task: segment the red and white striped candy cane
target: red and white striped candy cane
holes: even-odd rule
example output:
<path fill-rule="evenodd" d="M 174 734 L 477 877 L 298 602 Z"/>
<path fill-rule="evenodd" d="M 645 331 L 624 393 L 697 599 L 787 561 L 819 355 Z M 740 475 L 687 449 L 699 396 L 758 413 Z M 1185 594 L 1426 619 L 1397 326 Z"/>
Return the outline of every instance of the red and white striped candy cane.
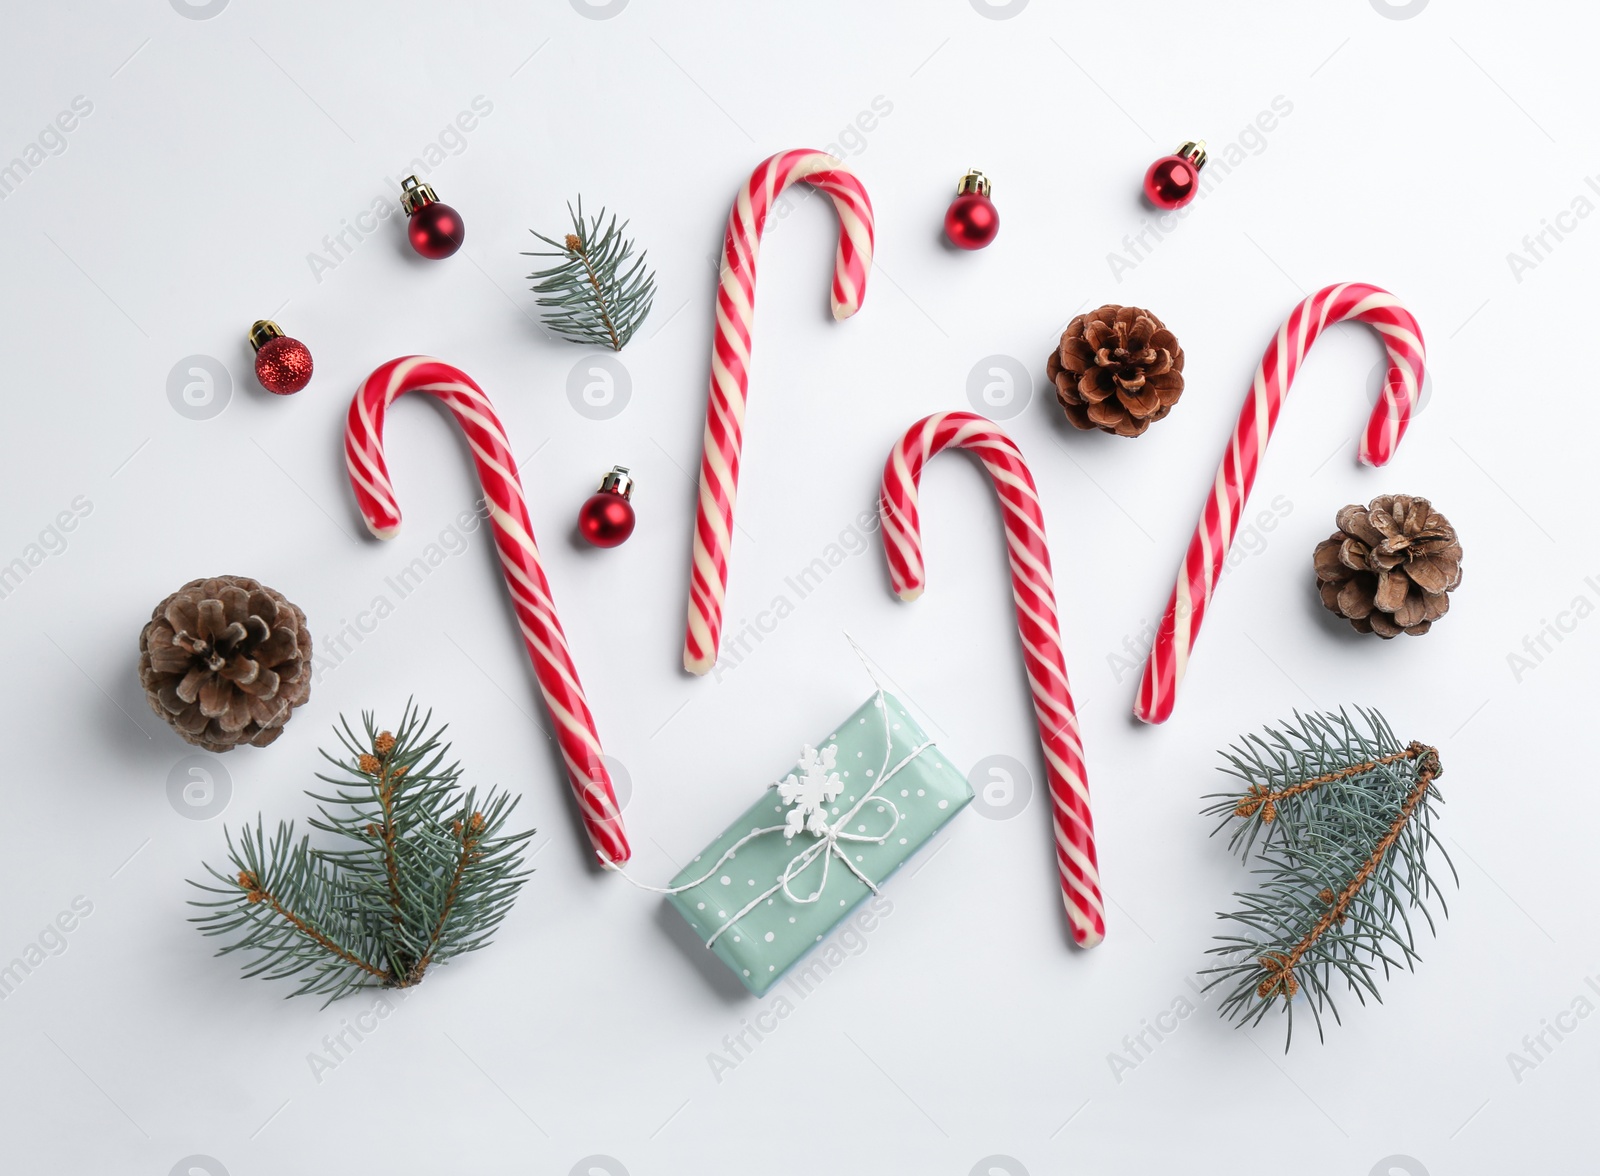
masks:
<path fill-rule="evenodd" d="M 757 260 L 763 228 L 776 197 L 791 184 L 804 180 L 831 197 L 841 224 L 830 296 L 835 319 L 848 318 L 860 308 L 873 253 L 874 223 L 870 200 L 861 182 L 836 158 L 819 151 L 800 149 L 775 154 L 757 167 L 736 198 L 727 223 L 716 308 L 707 415 L 705 425 L 684 654 L 684 668 L 699 675 L 710 671 L 716 660 L 720 641 L 748 385 Z"/>
<path fill-rule="evenodd" d="M 1390 360 L 1386 382 L 1360 440 L 1359 457 L 1364 464 L 1378 466 L 1388 463 L 1407 428 L 1425 377 L 1425 352 L 1417 319 L 1390 293 L 1367 283 L 1329 285 L 1296 306 L 1263 356 L 1189 547 L 1143 674 L 1135 706 L 1135 716 L 1148 723 L 1163 723 L 1172 713 L 1176 695 L 1283 402 L 1302 360 L 1325 326 L 1352 319 L 1368 323 L 1380 333 Z"/>
<path fill-rule="evenodd" d="M 540 688 L 556 728 L 556 737 L 586 830 L 599 857 L 607 863 L 625 862 L 631 854 L 596 729 L 542 569 L 516 464 L 501 423 L 483 390 L 461 370 L 430 357 L 410 356 L 388 361 L 369 376 L 352 400 L 347 419 L 345 453 L 351 484 L 368 527 L 381 540 L 397 534 L 401 518 L 384 457 L 383 430 L 388 405 L 407 391 L 434 395 L 451 410 L 470 442 L 503 572 Z"/>
<path fill-rule="evenodd" d="M 1018 448 L 995 423 L 968 411 L 931 414 L 911 427 L 892 450 L 884 469 L 880 501 L 884 545 L 894 589 L 903 600 L 915 600 L 925 586 L 918 502 L 920 475 L 927 460 L 949 446 L 972 450 L 985 465 L 1002 503 L 1018 626 L 1040 734 L 1051 798 L 1058 869 L 1073 938 L 1082 947 L 1093 947 L 1103 940 L 1105 923 L 1080 731 L 1061 649 L 1051 567 L 1040 504 L 1032 476 Z"/>

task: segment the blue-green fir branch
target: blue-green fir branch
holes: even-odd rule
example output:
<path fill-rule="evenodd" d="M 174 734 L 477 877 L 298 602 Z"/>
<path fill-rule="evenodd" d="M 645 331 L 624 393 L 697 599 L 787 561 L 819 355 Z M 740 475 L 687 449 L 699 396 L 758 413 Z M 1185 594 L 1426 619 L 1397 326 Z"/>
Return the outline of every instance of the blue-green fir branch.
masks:
<path fill-rule="evenodd" d="M 1324 1013 L 1340 1021 L 1334 990 L 1381 1001 L 1379 983 L 1393 970 L 1415 967 L 1417 923 L 1435 933 L 1434 910 L 1448 912 L 1431 867 L 1436 853 L 1455 879 L 1454 867 L 1432 828 L 1441 799 L 1434 782 L 1443 773 L 1436 749 L 1414 742 L 1402 746 L 1381 714 L 1357 708 L 1358 722 L 1345 712 L 1304 715 L 1241 740 L 1222 755 L 1242 788 L 1212 796 L 1204 813 L 1219 819 L 1213 834 L 1229 827 L 1229 844 L 1261 882 L 1254 891 L 1237 893 L 1238 910 L 1218 915 L 1233 928 L 1210 953 L 1222 957 L 1207 987 L 1226 986 L 1220 1013 L 1239 1024 L 1257 1025 L 1275 1008 L 1285 1014 L 1287 1051 L 1297 1004 L 1311 1013 L 1321 1039 Z"/>
<path fill-rule="evenodd" d="M 213 897 L 191 903 L 206 912 L 193 919 L 204 935 L 231 938 L 217 953 L 246 952 L 245 976 L 299 977 L 292 995 L 317 994 L 332 1001 L 359 987 L 405 987 L 418 983 L 431 966 L 487 945 L 510 909 L 526 877 L 520 853 L 534 832 L 503 832 L 515 801 L 504 793 L 461 788 L 461 771 L 430 719 L 408 703 L 396 732 L 378 729 L 371 714 L 365 714 L 359 736 L 342 717 L 337 730 L 344 754 L 322 753 L 333 771 L 317 775 L 331 790 L 308 794 L 319 807 L 307 824 L 324 839 L 316 845 L 283 822 L 269 839 L 261 822 L 227 836 L 228 870 L 205 865 L 209 881 L 192 883 Z"/>
<path fill-rule="evenodd" d="M 645 252 L 634 256 L 634 242 L 624 235 L 628 221 L 618 225 L 615 215 L 607 223 L 605 210 L 586 221 L 580 196 L 575 210 L 568 204 L 573 229 L 560 241 L 533 231 L 534 236 L 552 247 L 552 251 L 524 252 L 525 256 L 559 258 L 558 264 L 530 275 L 545 326 L 560 337 L 576 343 L 604 346 L 618 352 L 627 344 L 652 307 L 655 290 L 653 273 L 645 267 Z"/>

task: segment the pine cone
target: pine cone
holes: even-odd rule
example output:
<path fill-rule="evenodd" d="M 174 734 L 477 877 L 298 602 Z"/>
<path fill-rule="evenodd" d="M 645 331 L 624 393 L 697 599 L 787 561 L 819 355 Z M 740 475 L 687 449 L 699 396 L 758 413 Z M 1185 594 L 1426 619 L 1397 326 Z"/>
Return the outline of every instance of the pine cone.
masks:
<path fill-rule="evenodd" d="M 1342 509 L 1337 516 L 1339 531 L 1316 547 L 1313 560 L 1323 606 L 1345 617 L 1359 632 L 1372 632 L 1388 640 L 1402 632 L 1420 636 L 1449 610 L 1449 594 L 1460 584 L 1462 551 L 1455 529 L 1425 498 L 1402 495 L 1381 495 L 1365 507 L 1352 504 Z"/>
<path fill-rule="evenodd" d="M 1056 387 L 1058 400 L 1070 422 L 1081 430 L 1097 429 L 1123 436 L 1137 436 L 1168 414 L 1183 392 L 1184 353 L 1175 336 L 1149 310 L 1107 305 L 1071 321 L 1047 364 L 1047 374 Z"/>
<path fill-rule="evenodd" d="M 307 701 L 310 693 L 312 644 L 304 612 L 277 592 L 247 577 L 226 576 L 193 580 L 161 602 L 140 634 L 139 676 L 151 708 L 189 742 L 213 752 L 224 752 L 243 742 L 260 747 L 275 741 L 294 709 Z"/>

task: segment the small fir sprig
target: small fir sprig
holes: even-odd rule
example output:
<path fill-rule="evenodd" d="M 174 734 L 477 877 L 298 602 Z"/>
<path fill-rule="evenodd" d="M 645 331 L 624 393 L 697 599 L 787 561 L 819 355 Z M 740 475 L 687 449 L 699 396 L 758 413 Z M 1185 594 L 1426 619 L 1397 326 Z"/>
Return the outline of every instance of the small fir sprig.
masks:
<path fill-rule="evenodd" d="M 605 209 L 586 223 L 580 195 L 576 211 L 568 204 L 573 229 L 561 241 L 532 232 L 555 251 L 524 252 L 525 256 L 560 258 L 555 266 L 530 275 L 546 327 L 570 342 L 604 346 L 620 352 L 651 309 L 655 290 L 653 273 L 645 268 L 645 252 L 633 257 L 634 241 L 624 236 L 628 221 L 619 226 L 614 215 L 605 225 Z"/>
<path fill-rule="evenodd" d="M 1417 958 L 1413 912 L 1435 932 L 1431 905 L 1449 914 L 1430 866 L 1435 850 L 1455 880 L 1454 866 L 1433 831 L 1441 766 L 1436 749 L 1414 742 L 1402 747 L 1381 714 L 1357 708 L 1360 725 L 1344 712 L 1294 716 L 1294 721 L 1246 737 L 1223 754 L 1230 766 L 1219 769 L 1243 782 L 1245 790 L 1213 795 L 1205 814 L 1221 818 L 1213 834 L 1232 824 L 1229 848 L 1254 865 L 1260 888 L 1235 894 L 1241 909 L 1218 916 L 1238 928 L 1209 952 L 1225 961 L 1204 973 L 1214 977 L 1207 986 L 1227 985 L 1220 1013 L 1238 1024 L 1258 1025 L 1274 1008 L 1286 1014 L 1286 1052 L 1292 1039 L 1296 996 L 1303 995 L 1322 1039 L 1324 1012 L 1340 1020 L 1330 985 L 1340 978 L 1364 1005 L 1368 995 L 1381 1002 L 1378 981 L 1402 966 L 1412 969 Z"/>
<path fill-rule="evenodd" d="M 534 832 L 501 832 L 516 801 L 503 793 L 460 789 L 461 770 L 430 720 L 409 703 L 395 732 L 377 730 L 371 713 L 363 714 L 364 738 L 342 718 L 338 729 L 344 755 L 322 754 L 337 772 L 316 777 L 333 787 L 329 795 L 309 794 L 319 807 L 309 826 L 338 840 L 336 844 L 312 846 L 309 835 L 296 839 L 292 823 L 281 823 L 269 840 L 261 820 L 227 836 L 229 870 L 205 866 L 212 882 L 191 883 L 218 898 L 191 903 L 209 912 L 192 919 L 204 935 L 234 937 L 216 953 L 246 952 L 245 976 L 300 977 L 292 995 L 325 994 L 327 1004 L 359 987 L 410 987 L 433 965 L 487 945 L 508 911 L 529 871 L 522 869 L 521 851 Z"/>

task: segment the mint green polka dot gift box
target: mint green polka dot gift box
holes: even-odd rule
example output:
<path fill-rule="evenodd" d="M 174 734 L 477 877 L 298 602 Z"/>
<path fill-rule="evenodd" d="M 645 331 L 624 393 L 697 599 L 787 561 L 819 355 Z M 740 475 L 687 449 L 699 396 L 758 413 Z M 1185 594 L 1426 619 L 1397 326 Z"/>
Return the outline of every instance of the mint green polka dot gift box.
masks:
<path fill-rule="evenodd" d="M 880 690 L 814 748 L 808 745 L 793 771 L 770 788 L 672 880 L 669 900 L 751 992 L 761 995 L 881 885 L 973 797 L 966 779 L 931 741 L 896 698 Z"/>

